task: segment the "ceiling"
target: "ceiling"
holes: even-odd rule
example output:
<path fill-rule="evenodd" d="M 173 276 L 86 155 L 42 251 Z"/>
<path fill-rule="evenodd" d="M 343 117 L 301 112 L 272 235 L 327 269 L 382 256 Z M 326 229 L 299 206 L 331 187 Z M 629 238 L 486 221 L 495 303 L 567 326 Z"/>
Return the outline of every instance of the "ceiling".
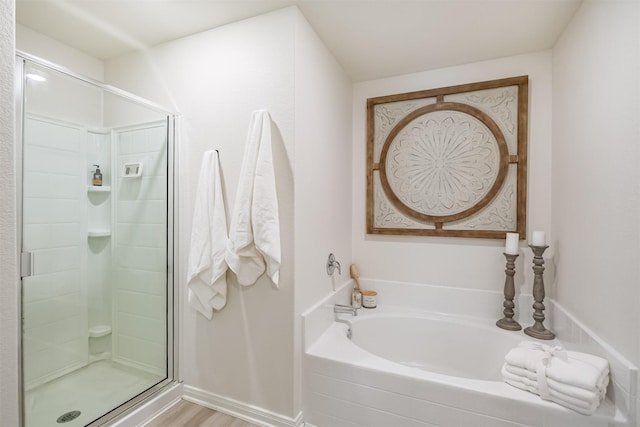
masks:
<path fill-rule="evenodd" d="M 361 81 L 550 49 L 569 22 L 582 0 L 276 0 L 16 0 L 16 22 L 102 60 L 107 60 L 135 50 L 144 49 L 165 42 L 291 5 L 298 7 L 353 81 Z"/>

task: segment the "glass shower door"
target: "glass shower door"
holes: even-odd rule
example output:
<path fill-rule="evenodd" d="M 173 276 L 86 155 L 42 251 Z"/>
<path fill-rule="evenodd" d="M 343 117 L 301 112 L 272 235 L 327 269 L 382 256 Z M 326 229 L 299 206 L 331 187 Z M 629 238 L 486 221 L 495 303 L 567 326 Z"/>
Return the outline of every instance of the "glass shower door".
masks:
<path fill-rule="evenodd" d="M 170 159 L 169 116 L 97 85 L 26 60 L 24 87 L 22 215 L 22 247 L 23 255 L 22 304 L 23 326 L 22 340 L 24 424 L 29 427 L 88 425 L 121 405 L 169 378 L 170 310 L 170 228 L 169 165 Z"/>

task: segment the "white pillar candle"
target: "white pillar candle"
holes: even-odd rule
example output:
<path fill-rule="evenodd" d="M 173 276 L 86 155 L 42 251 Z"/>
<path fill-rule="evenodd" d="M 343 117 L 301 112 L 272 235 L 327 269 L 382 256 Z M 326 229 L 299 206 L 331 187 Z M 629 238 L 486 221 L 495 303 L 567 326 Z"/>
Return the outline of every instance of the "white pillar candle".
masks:
<path fill-rule="evenodd" d="M 532 234 L 531 245 L 534 246 L 545 246 L 545 233 L 542 231 L 534 231 Z"/>
<path fill-rule="evenodd" d="M 506 233 L 505 253 L 513 255 L 518 254 L 519 238 L 519 234 L 517 233 Z"/>

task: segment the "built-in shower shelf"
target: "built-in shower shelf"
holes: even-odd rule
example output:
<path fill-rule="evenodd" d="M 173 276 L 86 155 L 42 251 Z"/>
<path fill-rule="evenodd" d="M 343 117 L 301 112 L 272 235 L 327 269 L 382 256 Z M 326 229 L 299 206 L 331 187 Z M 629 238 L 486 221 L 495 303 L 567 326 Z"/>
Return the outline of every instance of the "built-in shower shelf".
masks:
<path fill-rule="evenodd" d="M 90 328 L 89 329 L 89 337 L 92 338 L 97 338 L 106 336 L 110 334 L 111 334 L 112 330 L 111 326 L 105 325 L 98 325 Z"/>
<path fill-rule="evenodd" d="M 111 231 L 109 230 L 92 230 L 88 231 L 88 237 L 90 238 L 109 237 L 111 236 Z"/>
<path fill-rule="evenodd" d="M 88 186 L 88 192 L 91 193 L 107 193 L 111 191 L 111 186 Z"/>

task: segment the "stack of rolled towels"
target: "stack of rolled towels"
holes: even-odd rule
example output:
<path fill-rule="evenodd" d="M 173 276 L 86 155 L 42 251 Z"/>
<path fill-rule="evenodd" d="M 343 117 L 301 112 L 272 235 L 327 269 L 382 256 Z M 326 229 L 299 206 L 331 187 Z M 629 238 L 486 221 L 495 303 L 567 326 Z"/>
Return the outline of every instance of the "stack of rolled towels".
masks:
<path fill-rule="evenodd" d="M 540 395 L 544 399 L 549 400 L 585 415 L 590 415 L 594 413 L 604 398 L 609 380 L 609 369 L 608 360 L 589 354 L 571 351 L 567 351 L 560 347 L 552 347 L 538 342 L 526 341 L 511 349 L 505 357 L 502 373 L 505 382 L 520 389 Z"/>

